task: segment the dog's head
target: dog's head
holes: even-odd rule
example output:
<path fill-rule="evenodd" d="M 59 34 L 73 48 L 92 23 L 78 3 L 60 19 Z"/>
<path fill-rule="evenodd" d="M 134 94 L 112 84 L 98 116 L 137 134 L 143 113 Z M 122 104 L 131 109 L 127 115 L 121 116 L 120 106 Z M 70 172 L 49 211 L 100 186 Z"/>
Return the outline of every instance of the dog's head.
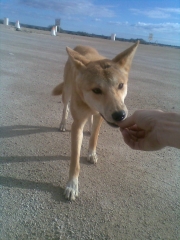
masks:
<path fill-rule="evenodd" d="M 137 48 L 139 41 L 132 46 L 123 52 L 119 54 L 111 60 L 106 59 L 102 59 L 97 61 L 90 61 L 83 56 L 77 52 L 69 48 L 67 50 L 69 56 L 72 63 L 75 67 L 78 73 L 76 78 L 76 82 L 77 90 L 82 99 L 89 107 L 95 111 L 99 112 L 104 119 L 112 126 L 117 127 L 117 122 L 121 121 L 127 117 L 128 111 L 125 104 L 124 105 L 124 100 L 127 94 L 127 88 L 128 76 L 133 58 Z"/>

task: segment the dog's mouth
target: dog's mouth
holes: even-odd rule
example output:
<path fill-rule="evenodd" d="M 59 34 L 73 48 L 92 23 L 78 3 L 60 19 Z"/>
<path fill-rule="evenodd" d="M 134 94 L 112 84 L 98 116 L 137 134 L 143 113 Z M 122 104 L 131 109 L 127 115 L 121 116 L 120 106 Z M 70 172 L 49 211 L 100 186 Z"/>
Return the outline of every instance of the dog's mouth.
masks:
<path fill-rule="evenodd" d="M 118 128 L 119 126 L 114 123 L 113 123 L 106 121 L 111 127 Z"/>
<path fill-rule="evenodd" d="M 110 122 L 107 121 L 101 113 L 100 114 L 103 118 L 111 127 L 118 128 L 119 126 L 117 124 Z"/>

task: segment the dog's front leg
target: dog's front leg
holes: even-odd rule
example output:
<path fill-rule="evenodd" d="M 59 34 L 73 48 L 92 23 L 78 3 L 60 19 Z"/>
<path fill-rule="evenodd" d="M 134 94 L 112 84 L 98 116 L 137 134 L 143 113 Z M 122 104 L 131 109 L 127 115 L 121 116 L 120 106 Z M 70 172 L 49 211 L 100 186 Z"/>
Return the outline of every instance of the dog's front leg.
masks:
<path fill-rule="evenodd" d="M 69 178 L 65 191 L 65 195 L 66 199 L 71 200 L 75 200 L 75 197 L 78 196 L 78 179 L 80 168 L 79 160 L 80 158 L 80 152 L 82 143 L 83 133 L 83 128 L 86 121 L 86 119 L 83 119 L 81 122 L 76 120 L 73 122 L 71 132 L 71 161 L 70 165 Z"/>
<path fill-rule="evenodd" d="M 98 137 L 101 124 L 103 119 L 102 118 L 99 114 L 95 114 L 97 115 L 93 115 L 93 122 L 91 136 L 89 142 L 89 147 L 87 160 L 92 163 L 97 163 L 98 158 L 96 153 L 96 149 Z"/>

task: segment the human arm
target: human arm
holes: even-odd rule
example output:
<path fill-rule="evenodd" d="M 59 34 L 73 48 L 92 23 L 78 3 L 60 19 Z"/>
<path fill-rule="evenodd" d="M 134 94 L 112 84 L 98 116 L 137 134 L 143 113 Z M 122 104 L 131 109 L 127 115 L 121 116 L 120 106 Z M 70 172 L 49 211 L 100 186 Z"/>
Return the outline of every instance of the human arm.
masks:
<path fill-rule="evenodd" d="M 138 110 L 133 113 L 134 114 L 118 124 L 119 126 L 125 142 L 128 145 L 133 149 L 138 150 L 151 151 L 160 149 L 164 147 L 169 146 L 173 147 L 180 148 L 180 114 L 174 113 L 163 112 L 159 110 Z"/>

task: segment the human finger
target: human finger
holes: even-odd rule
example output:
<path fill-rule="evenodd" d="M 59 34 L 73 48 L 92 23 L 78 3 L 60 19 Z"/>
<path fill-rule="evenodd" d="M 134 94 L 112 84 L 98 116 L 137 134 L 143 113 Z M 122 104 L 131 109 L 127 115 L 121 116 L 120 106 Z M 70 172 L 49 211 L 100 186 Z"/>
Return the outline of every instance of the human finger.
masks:
<path fill-rule="evenodd" d="M 118 123 L 118 126 L 121 128 L 127 128 L 136 124 L 135 123 L 134 115 L 133 115 L 129 117 L 128 117 L 124 120 Z"/>
<path fill-rule="evenodd" d="M 124 141 L 129 147 L 135 150 L 142 150 L 139 145 L 138 139 L 131 135 L 129 131 L 127 130 L 129 129 L 122 129 L 121 133 L 122 133 Z"/>
<path fill-rule="evenodd" d="M 145 131 L 143 130 L 134 131 L 130 129 L 129 132 L 131 135 L 137 138 L 143 138 L 145 135 Z"/>
<path fill-rule="evenodd" d="M 130 130 L 139 131 L 143 129 L 141 128 L 139 128 L 135 123 L 134 125 L 129 127 Z"/>
<path fill-rule="evenodd" d="M 145 135 L 145 131 L 139 128 L 135 127 L 131 128 L 132 127 L 128 128 L 128 133 L 132 136 L 136 138 L 143 138 Z M 124 129 L 122 128 L 120 128 L 121 133 Z"/>

